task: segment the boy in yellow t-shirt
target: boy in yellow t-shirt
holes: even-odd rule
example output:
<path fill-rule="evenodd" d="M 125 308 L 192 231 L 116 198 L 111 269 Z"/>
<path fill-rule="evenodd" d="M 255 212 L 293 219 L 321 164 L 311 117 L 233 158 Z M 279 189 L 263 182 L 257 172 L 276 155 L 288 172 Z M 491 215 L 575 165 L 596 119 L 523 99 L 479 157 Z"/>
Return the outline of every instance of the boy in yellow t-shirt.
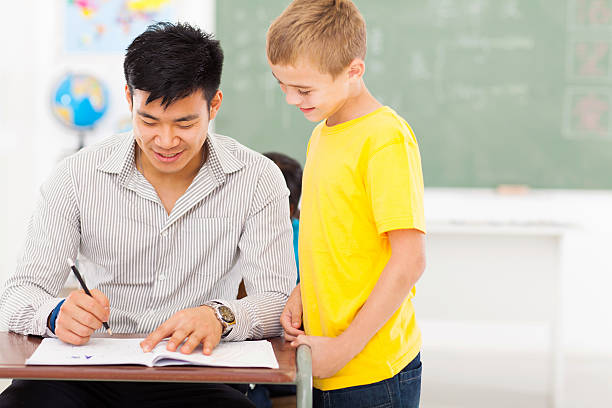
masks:
<path fill-rule="evenodd" d="M 286 96 L 286 102 L 299 108 L 308 120 L 318 122 L 309 142 L 303 178 L 299 245 L 301 282 L 293 291 L 281 316 L 281 322 L 292 345 L 308 344 L 312 350 L 315 406 L 352 408 L 380 406 L 418 407 L 421 377 L 420 349 L 421 337 L 411 300 L 414 295 L 414 286 L 425 269 L 424 241 L 423 186 L 420 158 L 416 139 L 409 125 L 389 107 L 383 106 L 370 94 L 364 83 L 366 40 L 365 22 L 354 4 L 347 0 L 294 0 L 270 26 L 267 36 L 267 56 L 272 72 Z"/>

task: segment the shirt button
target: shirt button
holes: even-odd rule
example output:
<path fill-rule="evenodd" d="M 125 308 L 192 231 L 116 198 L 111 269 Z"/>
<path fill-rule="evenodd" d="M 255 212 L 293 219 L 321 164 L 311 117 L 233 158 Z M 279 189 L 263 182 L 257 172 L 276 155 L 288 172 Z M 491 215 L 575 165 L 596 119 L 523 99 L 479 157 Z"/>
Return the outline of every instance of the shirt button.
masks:
<path fill-rule="evenodd" d="M 155 314 L 155 310 L 153 309 L 149 309 L 148 313 L 151 315 L 154 315 Z"/>
<path fill-rule="evenodd" d="M 166 237 L 168 235 L 168 231 L 167 230 L 163 230 L 161 233 L 162 238 L 163 237 Z"/>
<path fill-rule="evenodd" d="M 160 276 L 159 274 L 158 280 L 161 281 L 165 280 L 166 278 L 167 277 L 163 274 L 161 274 Z"/>

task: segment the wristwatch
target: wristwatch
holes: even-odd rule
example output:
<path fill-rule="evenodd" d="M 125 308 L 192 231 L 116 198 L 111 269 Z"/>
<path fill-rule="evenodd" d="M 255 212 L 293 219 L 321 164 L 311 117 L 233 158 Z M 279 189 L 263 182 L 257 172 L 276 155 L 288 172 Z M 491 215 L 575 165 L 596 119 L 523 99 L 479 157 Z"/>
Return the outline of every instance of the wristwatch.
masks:
<path fill-rule="evenodd" d="M 227 336 L 230 332 L 236 323 L 235 316 L 231 309 L 227 306 L 219 302 L 215 301 L 210 301 L 203 304 L 210 307 L 211 307 L 214 311 L 217 318 L 222 325 L 223 329 L 222 334 L 222 338 Z"/>

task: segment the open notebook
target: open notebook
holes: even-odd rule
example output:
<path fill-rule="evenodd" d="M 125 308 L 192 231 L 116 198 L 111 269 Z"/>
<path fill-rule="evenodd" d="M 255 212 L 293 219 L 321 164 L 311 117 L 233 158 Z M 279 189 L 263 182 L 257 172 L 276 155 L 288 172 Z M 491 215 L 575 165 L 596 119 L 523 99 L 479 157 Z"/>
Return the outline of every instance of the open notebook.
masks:
<path fill-rule="evenodd" d="M 26 365 L 115 365 L 132 364 L 149 366 L 192 365 L 234 367 L 254 367 L 279 368 L 271 343 L 265 340 L 255 341 L 229 342 L 222 342 L 215 348 L 210 356 L 203 354 L 201 345 L 188 355 L 166 350 L 167 340 L 161 341 L 150 353 L 144 353 L 138 344 L 144 339 L 140 338 L 121 339 L 117 338 L 91 338 L 87 344 L 80 346 L 71 345 L 55 338 L 45 338 L 27 361 Z"/>

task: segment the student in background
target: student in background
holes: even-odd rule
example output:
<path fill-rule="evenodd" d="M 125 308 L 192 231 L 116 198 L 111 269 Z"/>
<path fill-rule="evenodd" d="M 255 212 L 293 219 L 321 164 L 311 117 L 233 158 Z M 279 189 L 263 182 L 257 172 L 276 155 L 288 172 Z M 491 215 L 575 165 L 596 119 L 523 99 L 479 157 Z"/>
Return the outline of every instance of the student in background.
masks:
<path fill-rule="evenodd" d="M 315 407 L 371 407 L 386 406 L 417 407 L 419 403 L 422 366 L 420 360 L 421 335 L 411 300 L 415 293 L 414 286 L 425 269 L 424 238 L 423 184 L 420 157 L 416 139 L 409 125 L 390 107 L 381 105 L 370 93 L 364 83 L 366 40 L 365 22 L 354 4 L 347 0 L 294 0 L 270 26 L 267 36 L 267 56 L 272 72 L 286 96 L 287 103 L 300 109 L 308 120 L 318 122 L 309 141 L 303 177 L 299 245 L 301 281 L 291 295 L 280 318 L 291 345 L 308 344 L 312 350 Z"/>
<path fill-rule="evenodd" d="M 288 188 L 290 192 L 289 198 L 290 216 L 293 228 L 293 239 L 295 259 L 298 270 L 297 280 L 296 285 L 300 282 L 299 271 L 298 242 L 299 230 L 299 203 L 301 195 L 302 183 L 302 167 L 296 160 L 284 154 L 275 152 L 262 153 L 274 162 L 280 169 L 285 179 Z M 272 402 L 270 398 L 286 396 L 297 394 L 295 385 L 257 385 L 252 385 L 247 394 L 248 398 L 255 404 L 257 408 L 268 408 L 272 407 Z M 241 284 L 241 291 L 245 287 Z"/>

